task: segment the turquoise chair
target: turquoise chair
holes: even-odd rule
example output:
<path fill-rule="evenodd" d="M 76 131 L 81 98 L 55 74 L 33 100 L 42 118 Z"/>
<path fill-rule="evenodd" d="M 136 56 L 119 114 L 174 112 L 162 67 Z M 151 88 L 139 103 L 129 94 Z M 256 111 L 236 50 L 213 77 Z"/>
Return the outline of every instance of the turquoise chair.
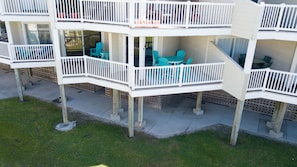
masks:
<path fill-rule="evenodd" d="M 272 59 L 272 57 L 268 56 L 264 56 L 263 61 L 265 62 L 263 68 L 267 68 L 271 66 L 273 62 Z"/>
<path fill-rule="evenodd" d="M 185 51 L 183 50 L 178 50 L 176 54 L 176 57 L 179 59 L 183 60 L 185 57 Z"/>
<path fill-rule="evenodd" d="M 161 66 L 167 66 L 171 64 L 168 63 L 168 59 L 164 58 L 162 58 L 162 57 L 158 59 L 158 64 L 156 65 Z"/>
<path fill-rule="evenodd" d="M 98 58 L 102 55 L 100 54 L 103 50 L 103 43 L 101 42 L 97 42 L 96 44 L 96 48 L 90 48 L 90 56 L 93 57 L 98 57 Z"/>
<path fill-rule="evenodd" d="M 109 60 L 109 52 L 105 51 L 101 51 L 103 52 L 100 52 L 101 58 L 107 60 Z"/>
<path fill-rule="evenodd" d="M 187 65 L 192 63 L 193 59 L 194 58 L 189 57 L 191 58 L 188 58 L 186 62 L 183 64 L 186 64 Z"/>
<path fill-rule="evenodd" d="M 159 51 L 154 50 L 153 53 L 153 66 L 154 66 L 158 64 L 158 59 L 160 58 L 158 52 Z"/>

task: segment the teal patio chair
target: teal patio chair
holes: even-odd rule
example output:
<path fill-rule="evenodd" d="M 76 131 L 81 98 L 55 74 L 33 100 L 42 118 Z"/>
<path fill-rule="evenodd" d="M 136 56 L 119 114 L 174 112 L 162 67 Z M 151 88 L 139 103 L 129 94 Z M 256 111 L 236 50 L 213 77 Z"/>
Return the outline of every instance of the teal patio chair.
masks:
<path fill-rule="evenodd" d="M 239 65 L 242 67 L 244 67 L 245 60 L 246 54 L 240 54 L 238 61 Z"/>
<path fill-rule="evenodd" d="M 183 50 L 178 50 L 176 54 L 176 57 L 179 59 L 183 60 L 185 57 L 185 51 Z"/>
<path fill-rule="evenodd" d="M 160 66 L 167 66 L 171 64 L 168 63 L 168 59 L 164 58 L 160 57 L 162 58 L 158 58 L 158 62 L 157 65 Z"/>
<path fill-rule="evenodd" d="M 153 66 L 158 65 L 158 59 L 160 58 L 158 52 L 159 51 L 154 50 L 153 53 Z"/>
<path fill-rule="evenodd" d="M 264 56 L 263 60 L 265 63 L 264 62 L 264 67 L 262 68 L 267 68 L 271 66 L 273 62 L 272 59 L 272 57 L 268 56 Z"/>
<path fill-rule="evenodd" d="M 193 59 L 194 58 L 189 57 L 191 58 L 188 58 L 186 62 L 183 63 L 187 65 L 192 63 Z"/>
<path fill-rule="evenodd" d="M 95 48 L 90 48 L 90 56 L 93 57 L 98 57 L 98 58 L 102 55 L 100 54 L 103 50 L 103 43 L 102 42 L 98 42 L 97 41 L 96 46 Z"/>

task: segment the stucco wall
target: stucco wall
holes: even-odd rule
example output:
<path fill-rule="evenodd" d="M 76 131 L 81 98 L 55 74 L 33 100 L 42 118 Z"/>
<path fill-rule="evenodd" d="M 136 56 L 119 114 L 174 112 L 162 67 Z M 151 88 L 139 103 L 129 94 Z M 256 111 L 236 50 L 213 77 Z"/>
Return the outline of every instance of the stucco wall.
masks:
<path fill-rule="evenodd" d="M 272 63 L 271 69 L 273 69 L 285 71 L 289 71 L 290 69 L 291 63 L 293 59 L 293 55 L 294 55 L 297 43 L 295 42 L 286 41 L 272 40 L 259 40 L 257 43 L 255 54 L 255 57 L 259 58 L 263 58 L 265 55 L 270 56 L 273 58 L 273 65 Z"/>
<path fill-rule="evenodd" d="M 209 53 L 209 57 L 207 58 L 216 60 L 217 63 L 219 59 L 221 62 L 225 62 L 223 73 L 223 79 L 224 81 L 223 86 L 223 90 L 240 100 L 244 100 L 245 92 L 247 85 L 248 74 L 246 74 L 243 72 L 241 67 L 231 58 L 223 52 L 212 42 L 210 42 L 208 49 Z"/>
<path fill-rule="evenodd" d="M 211 36 L 199 36 L 193 37 L 193 36 L 191 37 L 181 37 L 180 40 L 180 48 L 185 50 L 186 52 L 186 59 L 190 57 L 194 58 L 193 59 L 193 63 L 205 63 L 207 58 L 207 51 L 208 43 L 210 40 L 214 40 L 215 37 Z"/>
<path fill-rule="evenodd" d="M 233 10 L 232 19 L 232 35 L 248 39 L 252 39 L 256 37 L 259 27 L 260 27 L 261 17 L 260 17 L 262 13 L 261 7 L 257 4 L 251 1 L 247 0 L 235 0 L 235 5 Z"/>
<path fill-rule="evenodd" d="M 160 43 L 161 47 L 160 46 L 159 52 L 160 56 L 162 56 L 175 55 L 177 50 L 180 49 L 179 44 L 180 38 L 178 37 L 163 37 L 162 43 Z"/>

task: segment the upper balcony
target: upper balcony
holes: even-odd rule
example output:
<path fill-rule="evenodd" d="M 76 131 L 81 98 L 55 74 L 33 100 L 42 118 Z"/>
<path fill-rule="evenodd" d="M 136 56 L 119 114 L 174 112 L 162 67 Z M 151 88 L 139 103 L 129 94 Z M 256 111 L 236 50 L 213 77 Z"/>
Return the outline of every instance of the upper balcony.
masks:
<path fill-rule="evenodd" d="M 249 0 L 236 0 L 232 24 L 232 31 L 234 36 L 242 37 L 248 39 L 252 38 L 263 39 L 276 39 L 283 40 L 296 41 L 297 33 L 297 16 L 296 18 L 297 10 L 297 5 L 287 4 L 270 4 L 262 3 L 258 4 L 253 2 Z"/>
<path fill-rule="evenodd" d="M 233 3 L 222 3 L 200 2 L 194 2 L 186 1 L 188 2 L 168 1 L 146 1 L 148 0 L 140 1 L 118 0 L 74 0 L 70 1 L 60 0 L 55 0 L 56 14 L 55 13 L 57 23 L 65 22 L 69 23 L 72 22 L 93 23 L 97 24 L 122 26 L 130 28 L 209 28 L 222 28 L 231 27 Z"/>
<path fill-rule="evenodd" d="M 49 15 L 48 9 L 47 0 L 0 0 L 0 13 L 3 15 L 18 15 L 22 16 L 35 15 L 33 16 L 40 15 Z"/>
<path fill-rule="evenodd" d="M 48 0 L 0 0 L 0 19 L 3 21 L 7 20 L 8 21 L 39 21 L 37 22 L 43 21 L 43 22 L 47 21 L 49 22 L 50 20 L 48 8 Z"/>
<path fill-rule="evenodd" d="M 264 6 L 264 10 L 262 19 L 261 24 L 259 30 L 262 31 L 290 31 L 297 32 L 297 16 L 296 18 L 297 10 L 297 5 L 293 5 L 279 4 L 278 5 L 274 4 L 261 4 Z"/>

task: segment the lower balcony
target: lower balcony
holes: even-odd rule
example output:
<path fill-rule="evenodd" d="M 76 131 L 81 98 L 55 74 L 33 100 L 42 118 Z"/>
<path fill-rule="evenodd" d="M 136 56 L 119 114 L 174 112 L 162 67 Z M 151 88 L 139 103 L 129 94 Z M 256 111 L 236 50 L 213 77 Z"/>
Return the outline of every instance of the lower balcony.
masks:
<path fill-rule="evenodd" d="M 44 67 L 54 67 L 55 65 L 55 61 L 53 49 L 53 45 L 51 44 L 43 44 L 39 45 L 10 45 L 10 56 L 11 68 L 25 68 Z"/>
<path fill-rule="evenodd" d="M 223 75 L 224 63 L 213 63 L 199 64 L 166 66 L 159 66 L 139 67 L 129 66 L 129 64 L 100 59 L 87 56 L 80 56 L 78 57 L 62 57 L 61 61 L 62 65 L 62 76 L 64 84 L 87 83 L 91 83 L 97 85 L 128 92 L 134 97 L 141 96 L 149 96 L 182 93 L 188 93 L 192 92 L 216 90 L 222 89 Z"/>
<path fill-rule="evenodd" d="M 296 73 L 284 72 L 285 71 L 272 70 L 268 68 L 264 69 L 260 69 L 252 70 L 248 86 L 246 97 L 246 99 L 261 98 L 280 101 L 297 105 L 296 97 L 297 99 L 297 75 Z"/>

